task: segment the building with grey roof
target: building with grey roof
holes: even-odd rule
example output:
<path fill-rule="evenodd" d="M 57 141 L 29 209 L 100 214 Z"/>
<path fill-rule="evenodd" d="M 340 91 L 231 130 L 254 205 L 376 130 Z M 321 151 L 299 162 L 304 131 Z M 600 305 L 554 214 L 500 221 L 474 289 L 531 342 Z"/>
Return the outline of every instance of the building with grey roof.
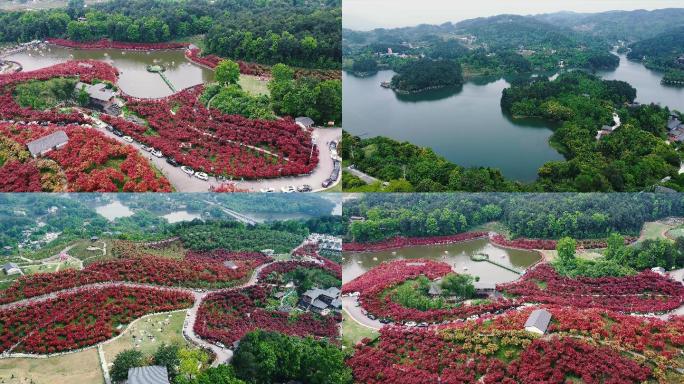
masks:
<path fill-rule="evenodd" d="M 238 268 L 237 264 L 234 262 L 230 260 L 226 260 L 228 261 L 224 261 L 223 264 L 226 268 L 228 268 L 232 270 L 237 270 Z"/>
<path fill-rule="evenodd" d="M 303 310 L 310 310 L 319 313 L 327 309 L 330 310 L 339 310 L 342 304 L 335 301 L 340 301 L 340 289 L 336 287 L 331 287 L 325 290 L 317 288 L 310 289 L 302 294 L 298 303 L 298 307 Z"/>
<path fill-rule="evenodd" d="M 17 264 L 13 263 L 9 262 L 11 263 L 6 263 L 2 268 L 4 272 L 8 275 L 21 274 L 21 270 L 18 266 Z"/>
<path fill-rule="evenodd" d="M 99 83 L 91 85 L 86 83 L 78 82 L 75 88 L 77 92 L 82 90 L 86 91 L 90 99 L 90 103 L 103 109 L 111 108 L 114 104 L 114 97 L 116 96 L 116 92 L 108 87 L 107 83 Z"/>
<path fill-rule="evenodd" d="M 167 367 L 163 366 L 158 366 L 151 366 L 130 368 L 128 371 L 128 377 L 127 384 L 170 384 L 168 377 Z"/>
<path fill-rule="evenodd" d="M 32 141 L 26 144 L 29 151 L 34 158 L 41 156 L 43 156 L 52 150 L 56 150 L 63 147 L 68 143 L 68 137 L 65 132 L 60 130 L 52 133 L 48 135 Z"/>
<path fill-rule="evenodd" d="M 295 123 L 301 127 L 304 128 L 310 128 L 314 125 L 314 121 L 311 118 L 307 117 L 299 117 L 295 118 Z"/>
<path fill-rule="evenodd" d="M 532 312 L 528 318 L 524 326 L 526 331 L 536 333 L 543 335 L 546 331 L 550 322 L 552 315 L 547 311 L 543 309 L 537 309 Z"/>

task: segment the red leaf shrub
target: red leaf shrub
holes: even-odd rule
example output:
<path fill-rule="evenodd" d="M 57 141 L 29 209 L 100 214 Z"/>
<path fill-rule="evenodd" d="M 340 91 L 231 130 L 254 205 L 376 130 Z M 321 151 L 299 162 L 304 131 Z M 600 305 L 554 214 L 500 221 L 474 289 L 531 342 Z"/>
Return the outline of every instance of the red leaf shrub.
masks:
<path fill-rule="evenodd" d="M 171 186 L 167 179 L 162 176 L 158 176 L 148 163 L 135 148 L 118 142 L 93 129 L 75 125 L 62 126 L 51 124 L 45 126 L 12 124 L 4 122 L 0 124 L 0 133 L 22 144 L 50 134 L 59 130 L 65 131 L 70 141 L 62 148 L 49 152 L 46 156 L 56 162 L 64 171 L 67 177 L 69 191 L 90 192 L 116 192 L 120 191 L 129 192 L 144 192 L 148 191 L 163 192 L 171 192 Z M 117 160 L 123 160 L 117 165 Z M 15 190 L 21 186 L 14 186 Z M 16 180 L 22 184 L 22 180 Z"/>
<path fill-rule="evenodd" d="M 521 383 L 565 383 L 570 376 L 580 377 L 584 383 L 640 383 L 653 377 L 651 369 L 632 360 L 607 347 L 597 347 L 569 338 L 536 339 L 527 346 L 521 345 L 519 355 L 507 367 L 494 351 L 476 353 L 467 345 L 473 337 L 481 337 L 482 334 L 470 333 L 460 342 L 444 337 L 433 329 L 411 329 L 400 327 L 383 327 L 379 339 L 373 343 L 357 346 L 355 353 L 346 363 L 352 368 L 355 382 L 368 384 L 419 383 L 483 383 L 487 384 L 502 383 L 510 384 Z"/>
<path fill-rule="evenodd" d="M 500 299 L 485 304 L 467 305 L 444 309 L 436 309 L 423 311 L 406 307 L 393 301 L 392 295 L 382 295 L 385 291 L 407 280 L 416 278 L 422 275 L 432 280 L 453 272 L 448 264 L 424 259 L 410 259 L 408 260 L 397 260 L 384 263 L 342 286 L 342 293 L 360 292 L 359 303 L 367 312 L 379 318 L 391 319 L 396 322 L 405 322 L 410 321 L 435 323 L 444 321 L 461 320 L 475 315 L 482 316 L 514 307 L 520 304 L 520 302 Z"/>
<path fill-rule="evenodd" d="M 40 170 L 35 166 L 33 162 L 22 163 L 13 159 L 0 167 L 0 192 L 38 192 L 42 191 Z"/>
<path fill-rule="evenodd" d="M 6 303 L 99 282 L 130 282 L 169 286 L 198 287 L 224 287 L 233 286 L 250 276 L 255 268 L 269 260 L 266 256 L 258 253 L 234 253 L 222 251 L 217 251 L 207 254 L 192 253 L 183 260 L 179 260 L 149 256 L 102 261 L 94 263 L 81 270 L 67 270 L 51 273 L 41 273 L 19 277 L 0 295 L 0 303 Z M 234 271 L 222 263 L 227 260 L 233 260 L 238 267 Z"/>
<path fill-rule="evenodd" d="M 109 287 L 90 289 L 76 293 L 64 293 L 55 298 L 41 302 L 0 310 L 0 351 L 5 352 L 17 344 L 13 351 L 42 354 L 60 352 L 87 347 L 111 338 L 122 331 L 116 328 L 120 324 L 126 324 L 139 317 L 149 313 L 168 311 L 191 307 L 193 302 L 193 296 L 185 292 L 152 288 Z"/>
<path fill-rule="evenodd" d="M 633 276 L 592 278 L 583 277 L 571 278 L 559 275 L 550 264 L 540 264 L 533 268 L 528 269 L 521 279 L 514 282 L 498 285 L 497 289 L 513 295 L 518 295 L 522 301 L 563 305 L 584 308 L 596 307 L 623 312 L 636 313 L 663 312 L 677 308 L 684 303 L 684 286 L 680 283 L 650 271 L 645 271 Z"/>
<path fill-rule="evenodd" d="M 354 252 L 375 252 L 412 246 L 449 244 L 467 241 L 475 239 L 487 237 L 488 232 L 469 232 L 452 235 L 425 237 L 396 237 L 384 240 L 380 242 L 370 243 L 343 242 L 343 251 Z"/>
<path fill-rule="evenodd" d="M 338 322 L 342 320 L 340 314 L 331 314 L 327 316 L 320 316 L 310 312 L 299 313 L 291 316 L 288 312 L 270 311 L 262 308 L 270 292 L 270 287 L 256 285 L 244 289 L 213 293 L 207 296 L 200 306 L 194 327 L 194 331 L 201 337 L 205 339 L 229 345 L 240 339 L 247 333 L 257 329 L 273 331 L 296 336 L 311 336 L 333 338 L 338 337 Z"/>
<path fill-rule="evenodd" d="M 104 80 L 116 83 L 118 76 L 118 70 L 112 66 L 104 62 L 95 60 L 75 60 L 32 71 L 22 72 L 0 75 L 0 87 L 5 87 L 9 85 L 32 80 L 46 80 L 57 77 L 79 77 L 80 81 L 90 83 L 95 79 Z"/>
<path fill-rule="evenodd" d="M 549 239 L 537 239 L 519 238 L 511 240 L 506 238 L 500 234 L 495 234 L 489 238 L 493 243 L 503 247 L 528 250 L 556 250 L 557 241 Z M 576 247 L 579 249 L 592 249 L 607 248 L 607 241 L 603 239 L 585 239 L 583 240 L 576 240 Z M 633 243 L 637 239 L 634 237 L 625 237 L 625 244 Z"/>
<path fill-rule="evenodd" d="M 195 86 L 163 99 L 139 99 L 128 97 L 127 107 L 148 121 L 149 127 L 144 127 L 116 117 L 102 116 L 103 120 L 135 139 L 160 150 L 166 155 L 172 157 L 180 163 L 211 174 L 232 176 L 246 179 L 273 178 L 282 176 L 308 174 L 318 165 L 318 148 L 314 145 L 312 153 L 311 130 L 303 130 L 291 119 L 271 120 L 251 120 L 238 115 L 226 115 L 215 109 L 207 110 L 198 99 L 202 91 L 202 86 Z M 154 135 L 145 134 L 150 129 L 154 131 Z M 175 113 L 170 112 L 177 108 Z"/>
<path fill-rule="evenodd" d="M 606 347 L 597 347 L 569 338 L 553 338 L 549 340 L 537 339 L 530 346 L 523 351 L 519 359 L 513 362 L 508 368 L 509 373 L 520 383 L 563 383 L 568 376 L 580 377 L 583 383 L 591 384 L 610 383 L 641 383 L 651 377 L 651 369 L 635 362 Z"/>
<path fill-rule="evenodd" d="M 136 50 L 143 51 L 162 50 L 183 49 L 187 47 L 190 43 L 153 43 L 131 42 L 125 42 L 113 41 L 108 39 L 104 39 L 88 42 L 81 42 L 70 40 L 54 38 L 48 38 L 47 41 L 52 44 L 69 48 L 88 49 L 111 49 Z"/>

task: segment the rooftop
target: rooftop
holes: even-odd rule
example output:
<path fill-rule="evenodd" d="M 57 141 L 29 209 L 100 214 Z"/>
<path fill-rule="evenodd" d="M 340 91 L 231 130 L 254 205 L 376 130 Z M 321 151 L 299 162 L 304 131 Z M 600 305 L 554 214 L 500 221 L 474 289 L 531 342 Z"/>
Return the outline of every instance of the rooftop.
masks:
<path fill-rule="evenodd" d="M 551 319 L 551 313 L 543 309 L 535 309 L 530 315 L 527 320 L 525 324 L 525 328 L 533 327 L 543 332 L 545 332 Z"/>
<path fill-rule="evenodd" d="M 130 368 L 128 371 L 128 384 L 169 384 L 167 368 L 164 366 L 148 366 L 144 367 L 140 367 Z"/>
<path fill-rule="evenodd" d="M 107 84 L 103 83 L 100 83 L 92 85 L 80 82 L 76 86 L 76 90 L 82 90 L 85 86 L 85 90 L 91 98 L 101 101 L 109 101 L 115 96 L 115 92 L 112 90 L 107 88 Z"/>
<path fill-rule="evenodd" d="M 27 143 L 28 149 L 34 157 L 41 154 L 45 151 L 57 146 L 62 145 L 68 142 L 68 137 L 66 133 L 60 130 L 52 133 L 48 135 L 32 141 Z"/>

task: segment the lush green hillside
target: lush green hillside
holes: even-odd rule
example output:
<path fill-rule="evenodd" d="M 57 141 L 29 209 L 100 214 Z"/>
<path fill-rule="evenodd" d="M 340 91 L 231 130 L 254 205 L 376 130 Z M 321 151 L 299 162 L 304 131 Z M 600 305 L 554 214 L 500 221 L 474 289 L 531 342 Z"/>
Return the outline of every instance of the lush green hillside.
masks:
<path fill-rule="evenodd" d="M 672 8 L 670 9 L 659 9 L 651 11 L 642 10 L 626 11 L 614 11 L 590 14 L 566 12 L 561 12 L 534 16 L 538 19 L 552 24 L 570 28 L 576 31 L 593 35 L 612 41 L 621 40 L 631 42 L 650 38 L 684 24 L 684 8 Z"/>

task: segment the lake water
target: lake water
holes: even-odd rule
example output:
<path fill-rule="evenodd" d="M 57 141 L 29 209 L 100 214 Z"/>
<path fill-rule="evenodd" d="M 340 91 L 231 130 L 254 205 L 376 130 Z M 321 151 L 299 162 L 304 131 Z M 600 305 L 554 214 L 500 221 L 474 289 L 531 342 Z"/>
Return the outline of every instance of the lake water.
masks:
<path fill-rule="evenodd" d="M 684 111 L 684 87 L 674 87 L 661 84 L 663 73 L 651 70 L 647 68 L 641 63 L 628 60 L 625 55 L 618 55 L 620 58 L 620 65 L 613 71 L 601 71 L 596 73 L 605 79 L 626 81 L 637 89 L 637 101 L 641 103 L 659 103 L 663 106 L 667 106 L 672 109 Z"/>
<path fill-rule="evenodd" d="M 498 168 L 509 178 L 524 181 L 536 180 L 538 168 L 546 162 L 564 159 L 561 155 L 547 143 L 552 132 L 550 123 L 534 119 L 519 119 L 513 120 L 501 112 L 500 101 L 502 90 L 510 86 L 503 78 L 489 83 L 470 81 L 458 88 L 448 88 L 411 95 L 398 95 L 394 91 L 380 87 L 380 82 L 390 80 L 395 73 L 387 69 L 365 79 L 343 72 L 343 105 L 344 129 L 353 134 L 364 137 L 383 136 L 431 148 L 438 154 L 459 165 L 468 167 L 483 166 Z"/>
<path fill-rule="evenodd" d="M 173 223 L 185 221 L 190 221 L 201 218 L 201 214 L 192 213 L 184 210 L 182 211 L 178 211 L 172 212 L 162 216 L 164 218 L 170 223 Z"/>
<path fill-rule="evenodd" d="M 480 277 L 480 281 L 484 282 L 497 283 L 516 280 L 520 275 L 487 262 L 476 262 L 471 260 L 469 256 L 481 253 L 487 254 L 491 260 L 521 271 L 538 261 L 540 256 L 537 252 L 500 248 L 490 243 L 488 239 L 477 239 L 470 241 L 448 245 L 424 246 L 410 247 L 394 250 L 370 253 L 361 253 L 347 252 L 343 253 L 344 258 L 343 265 L 343 283 L 350 281 L 382 263 L 389 260 L 400 259 L 425 258 L 445 262 L 451 265 L 453 270 L 458 273 L 466 273 Z"/>
<path fill-rule="evenodd" d="M 23 71 L 28 71 L 42 68 L 72 60 L 94 59 L 106 62 L 116 67 L 120 72 L 118 85 L 126 93 L 136 97 L 154 98 L 167 96 L 173 93 L 158 74 L 147 72 L 146 65 L 159 64 L 166 68 L 164 74 L 174 86 L 178 90 L 213 80 L 214 76 L 213 71 L 191 63 L 184 56 L 184 50 L 172 50 L 147 52 L 127 51 L 112 49 L 87 50 L 69 49 L 49 45 L 45 48 L 37 51 L 32 49 L 8 56 L 4 59 L 20 62 L 23 66 Z"/>
<path fill-rule="evenodd" d="M 119 200 L 114 200 L 107 204 L 95 207 L 95 211 L 102 216 L 111 221 L 112 221 L 118 218 L 132 216 L 134 213 L 129 207 L 123 204 Z"/>

